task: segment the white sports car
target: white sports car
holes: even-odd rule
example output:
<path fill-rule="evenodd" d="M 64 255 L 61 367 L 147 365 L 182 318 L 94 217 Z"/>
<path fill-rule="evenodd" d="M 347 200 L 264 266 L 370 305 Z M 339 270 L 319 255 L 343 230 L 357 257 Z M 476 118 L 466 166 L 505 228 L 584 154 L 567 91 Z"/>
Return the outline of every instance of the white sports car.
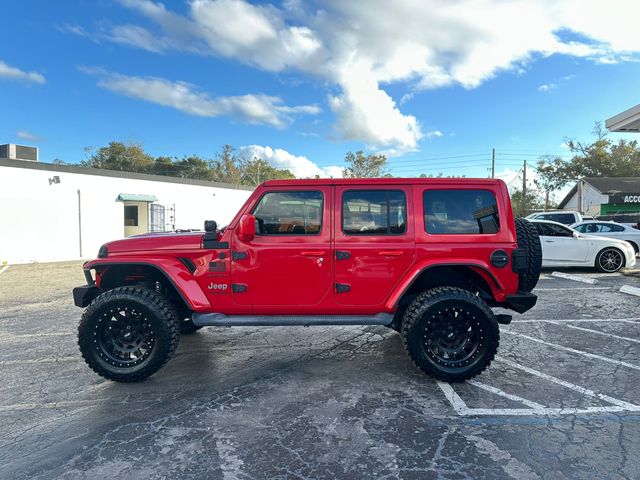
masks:
<path fill-rule="evenodd" d="M 536 226 L 540 237 L 543 255 L 542 266 L 549 267 L 590 266 L 607 273 L 613 273 L 624 267 L 630 268 L 635 266 L 636 260 L 634 248 L 626 241 L 606 237 L 586 235 L 557 222 L 532 220 L 532 224 Z"/>
<path fill-rule="evenodd" d="M 584 221 L 573 224 L 571 227 L 581 233 L 589 235 L 604 236 L 629 242 L 634 248 L 637 255 L 640 251 L 640 230 L 627 225 L 611 221 L 605 221 L 591 220 L 589 221 Z"/>

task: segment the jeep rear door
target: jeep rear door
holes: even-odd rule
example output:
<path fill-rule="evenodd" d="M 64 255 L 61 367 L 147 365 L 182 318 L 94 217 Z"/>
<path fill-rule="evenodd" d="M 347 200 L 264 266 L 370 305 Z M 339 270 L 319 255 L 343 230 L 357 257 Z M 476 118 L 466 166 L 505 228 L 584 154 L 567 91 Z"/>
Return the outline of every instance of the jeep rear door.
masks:
<path fill-rule="evenodd" d="M 327 186 L 308 187 L 281 187 L 265 190 L 250 212 L 256 217 L 256 236 L 246 243 L 233 234 L 232 245 L 232 295 L 236 304 L 253 306 L 255 312 L 260 312 L 260 306 L 296 305 L 309 306 L 319 303 L 328 292 L 331 284 L 331 187 Z"/>
<path fill-rule="evenodd" d="M 334 194 L 334 289 L 335 302 L 341 305 L 364 306 L 383 305 L 393 288 L 413 263 L 415 252 L 413 222 L 408 220 L 412 207 L 411 187 L 407 185 L 336 186 Z"/>

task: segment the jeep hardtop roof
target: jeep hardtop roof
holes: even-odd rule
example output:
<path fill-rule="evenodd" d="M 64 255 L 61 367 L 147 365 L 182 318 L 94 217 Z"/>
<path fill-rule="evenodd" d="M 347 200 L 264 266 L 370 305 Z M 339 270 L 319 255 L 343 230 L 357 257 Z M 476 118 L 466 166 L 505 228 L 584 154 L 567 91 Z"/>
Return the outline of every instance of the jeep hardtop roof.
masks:
<path fill-rule="evenodd" d="M 278 180 L 267 180 L 262 184 L 267 187 L 288 186 L 315 186 L 338 185 L 400 185 L 415 184 L 420 185 L 424 184 L 467 185 L 493 185 L 504 182 L 499 179 L 475 178 L 404 178 L 390 177 L 388 178 L 350 178 L 346 179 L 342 178 L 304 179 Z"/>

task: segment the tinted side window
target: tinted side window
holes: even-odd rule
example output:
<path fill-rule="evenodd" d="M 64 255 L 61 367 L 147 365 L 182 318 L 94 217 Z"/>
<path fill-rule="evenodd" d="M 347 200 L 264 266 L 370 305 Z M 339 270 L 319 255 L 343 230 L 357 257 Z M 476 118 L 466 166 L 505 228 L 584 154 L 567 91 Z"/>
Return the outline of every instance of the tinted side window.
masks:
<path fill-rule="evenodd" d="M 575 222 L 576 220 L 573 214 L 554 214 L 549 217 L 549 220 L 551 220 L 564 224 L 569 225 Z"/>
<path fill-rule="evenodd" d="M 498 232 L 500 228 L 500 222 L 496 200 L 492 192 L 484 190 L 426 190 L 423 195 L 425 230 L 431 234 L 493 234 Z"/>
<path fill-rule="evenodd" d="M 286 192 L 269 192 L 263 196 L 253 212 L 256 219 L 256 230 L 258 235 L 310 235 L 320 233 L 322 225 L 323 199 L 323 192 L 313 191 L 288 191 Z"/>
<path fill-rule="evenodd" d="M 560 225 L 550 224 L 552 223 L 548 223 L 544 225 L 545 235 L 549 236 L 564 237 L 570 237 L 574 234 L 571 230 Z"/>
<path fill-rule="evenodd" d="M 624 231 L 624 228 L 618 225 L 608 224 L 599 224 L 600 230 L 600 232 L 619 232 Z"/>
<path fill-rule="evenodd" d="M 406 199 L 403 191 L 395 190 L 352 190 L 343 192 L 342 201 L 342 229 L 345 234 L 366 235 L 388 235 L 401 234 L 406 231 Z"/>
<path fill-rule="evenodd" d="M 580 225 L 576 227 L 575 226 L 575 230 L 579 231 L 581 233 L 586 233 L 588 225 Z"/>

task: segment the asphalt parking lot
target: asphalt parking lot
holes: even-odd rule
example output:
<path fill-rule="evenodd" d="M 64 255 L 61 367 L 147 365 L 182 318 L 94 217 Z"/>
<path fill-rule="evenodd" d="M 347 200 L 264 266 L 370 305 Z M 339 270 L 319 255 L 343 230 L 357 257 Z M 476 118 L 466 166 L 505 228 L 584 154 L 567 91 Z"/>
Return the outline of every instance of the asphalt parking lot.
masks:
<path fill-rule="evenodd" d="M 487 372 L 466 384 L 441 384 L 419 373 L 405 354 L 398 334 L 382 327 L 316 327 L 207 329 L 183 338 L 176 355 L 159 373 L 139 384 L 119 384 L 103 380 L 85 366 L 77 349 L 75 331 L 81 311 L 72 305 L 71 288 L 84 282 L 79 262 L 12 266 L 0 274 L 0 478 L 166 478 L 263 479 L 380 478 L 422 479 L 507 478 L 519 479 L 598 478 L 638 478 L 640 438 L 640 297 L 618 291 L 624 285 L 640 287 L 640 269 L 604 276 L 587 270 L 567 271 L 579 279 L 596 279 L 594 284 L 544 274 L 538 286 L 539 305 L 502 328 L 499 356 Z"/>

